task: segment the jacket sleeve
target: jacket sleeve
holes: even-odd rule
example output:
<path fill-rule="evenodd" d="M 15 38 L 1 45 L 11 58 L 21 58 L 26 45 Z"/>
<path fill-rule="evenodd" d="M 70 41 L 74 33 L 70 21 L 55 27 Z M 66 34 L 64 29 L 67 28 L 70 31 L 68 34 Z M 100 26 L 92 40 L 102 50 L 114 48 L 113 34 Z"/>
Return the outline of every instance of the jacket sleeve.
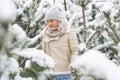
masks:
<path fill-rule="evenodd" d="M 46 54 L 46 41 L 45 43 L 42 39 L 42 49 Z M 42 34 L 42 38 L 44 39 L 45 35 L 46 34 Z"/>
<path fill-rule="evenodd" d="M 69 40 L 69 44 L 70 54 L 70 64 L 72 64 L 78 56 L 79 50 L 79 46 L 76 34 L 74 31 L 71 31 L 69 35 L 68 42 Z"/>
<path fill-rule="evenodd" d="M 42 49 L 45 53 L 46 51 L 46 44 L 43 40 L 42 42 Z"/>

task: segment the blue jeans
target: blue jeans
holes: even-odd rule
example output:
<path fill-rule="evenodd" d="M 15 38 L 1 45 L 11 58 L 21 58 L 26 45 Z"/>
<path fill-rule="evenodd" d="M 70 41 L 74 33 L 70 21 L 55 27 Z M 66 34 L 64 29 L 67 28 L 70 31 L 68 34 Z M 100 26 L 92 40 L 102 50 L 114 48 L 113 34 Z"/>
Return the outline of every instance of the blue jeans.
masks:
<path fill-rule="evenodd" d="M 54 75 L 54 80 L 74 80 L 72 78 L 72 74 L 62 74 L 58 75 Z"/>

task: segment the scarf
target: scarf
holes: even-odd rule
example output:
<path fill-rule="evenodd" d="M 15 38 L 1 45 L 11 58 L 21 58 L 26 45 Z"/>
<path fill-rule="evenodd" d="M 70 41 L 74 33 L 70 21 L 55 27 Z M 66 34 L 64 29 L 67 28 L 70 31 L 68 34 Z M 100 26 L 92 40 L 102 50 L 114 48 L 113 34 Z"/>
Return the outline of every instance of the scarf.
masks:
<path fill-rule="evenodd" d="M 63 35 L 65 32 L 66 34 L 67 27 L 66 26 L 62 26 L 61 23 L 59 26 L 55 28 L 51 28 L 47 26 L 46 30 L 45 31 L 45 35 L 46 35 L 44 39 L 45 42 L 48 42 L 52 40 L 56 40 L 60 38 L 59 37 Z"/>

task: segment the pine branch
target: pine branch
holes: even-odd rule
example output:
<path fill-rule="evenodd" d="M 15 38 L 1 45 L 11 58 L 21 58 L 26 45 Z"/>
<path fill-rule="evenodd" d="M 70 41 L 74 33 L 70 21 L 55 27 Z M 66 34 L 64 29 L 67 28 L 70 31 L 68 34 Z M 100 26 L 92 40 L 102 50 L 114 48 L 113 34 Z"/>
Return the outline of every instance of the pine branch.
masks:
<path fill-rule="evenodd" d="M 86 42 L 86 46 L 88 46 L 88 44 L 92 39 L 95 35 L 97 33 L 99 33 L 99 31 L 95 31 L 88 39 Z"/>
<path fill-rule="evenodd" d="M 114 29 L 114 27 L 113 29 L 109 20 L 108 22 L 109 26 L 113 32 L 117 40 L 116 41 L 118 44 L 120 41 L 120 40 L 117 34 Z"/>
<path fill-rule="evenodd" d="M 114 29 L 113 27 L 112 29 L 112 23 L 109 21 L 111 20 L 109 15 L 111 14 L 108 12 L 109 13 L 103 12 L 105 17 L 107 20 L 108 24 L 110 28 L 114 34 L 117 40 L 116 41 L 118 44 L 120 41 L 120 40 L 117 34 Z"/>

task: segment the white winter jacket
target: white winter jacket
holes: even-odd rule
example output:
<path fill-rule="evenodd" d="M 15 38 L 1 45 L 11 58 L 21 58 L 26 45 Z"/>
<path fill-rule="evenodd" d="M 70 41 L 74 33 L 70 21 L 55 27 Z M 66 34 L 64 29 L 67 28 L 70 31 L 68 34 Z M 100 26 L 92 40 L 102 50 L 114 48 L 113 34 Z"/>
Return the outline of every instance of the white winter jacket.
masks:
<path fill-rule="evenodd" d="M 74 62 L 74 61 L 76 58 L 77 55 L 78 57 L 79 50 L 77 37 L 74 31 L 72 30 L 70 30 L 63 35 L 58 38 L 60 39 L 56 39 L 49 42 L 44 42 L 43 40 L 43 44 L 42 47 L 45 53 L 54 59 L 55 63 L 54 72 L 57 73 L 65 73 L 70 72 L 70 70 L 69 65 Z M 43 38 L 44 40 L 45 35 L 44 33 Z"/>

